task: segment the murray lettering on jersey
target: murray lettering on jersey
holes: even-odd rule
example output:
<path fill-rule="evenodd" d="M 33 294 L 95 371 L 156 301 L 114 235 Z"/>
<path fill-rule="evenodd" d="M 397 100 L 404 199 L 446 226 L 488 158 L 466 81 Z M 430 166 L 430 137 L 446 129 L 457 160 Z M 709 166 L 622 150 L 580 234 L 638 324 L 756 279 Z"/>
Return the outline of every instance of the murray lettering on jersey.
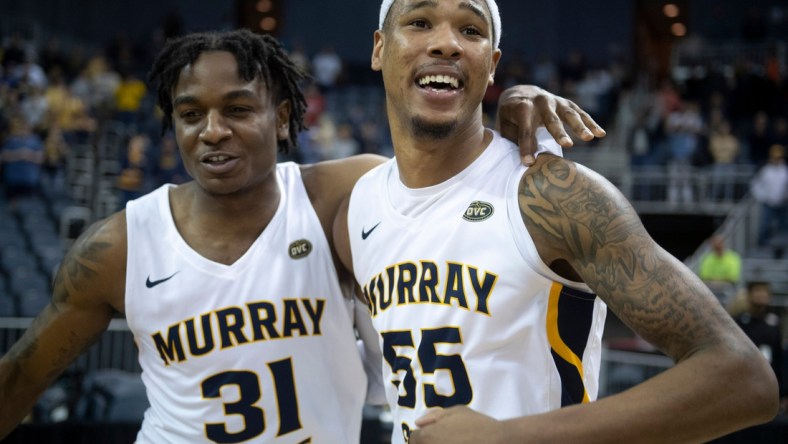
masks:
<path fill-rule="evenodd" d="M 165 332 L 159 331 L 151 335 L 155 345 L 165 366 L 187 360 L 189 356 L 198 357 L 216 350 L 220 350 L 255 342 L 299 336 L 321 336 L 321 322 L 327 300 L 321 299 L 298 298 L 275 301 L 260 300 L 248 303 L 241 307 L 235 306 L 218 309 L 172 324 Z"/>
<path fill-rule="evenodd" d="M 405 262 L 386 267 L 384 271 L 374 276 L 363 288 L 370 311 L 373 317 L 393 307 L 411 304 L 432 304 L 452 306 L 483 314 L 490 315 L 488 301 L 499 276 L 488 271 L 480 271 L 476 266 L 455 262 L 448 262 L 442 267 L 436 262 L 424 260 L 417 262 Z"/>

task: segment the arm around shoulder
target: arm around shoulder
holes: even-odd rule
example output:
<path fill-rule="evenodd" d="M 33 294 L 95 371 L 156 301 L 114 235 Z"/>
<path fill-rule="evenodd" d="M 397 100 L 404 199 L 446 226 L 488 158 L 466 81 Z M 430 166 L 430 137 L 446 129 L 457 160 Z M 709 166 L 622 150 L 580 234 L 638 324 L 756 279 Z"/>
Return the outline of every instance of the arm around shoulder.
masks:
<path fill-rule="evenodd" d="M 122 310 L 123 292 L 125 281 L 126 238 L 125 227 L 125 213 L 121 212 L 107 219 L 95 223 L 79 238 L 64 259 L 56 275 L 51 301 L 35 319 L 22 337 L 0 360 L 0 438 L 11 432 L 32 408 L 40 394 L 85 350 L 104 332 L 116 310 Z"/>
<path fill-rule="evenodd" d="M 332 240 L 332 226 L 336 220 L 340 205 L 350 194 L 357 180 L 364 174 L 387 159 L 381 156 L 369 154 L 363 154 L 337 160 L 320 162 L 315 164 L 302 166 L 302 178 L 315 210 L 325 229 L 330 243 Z"/>

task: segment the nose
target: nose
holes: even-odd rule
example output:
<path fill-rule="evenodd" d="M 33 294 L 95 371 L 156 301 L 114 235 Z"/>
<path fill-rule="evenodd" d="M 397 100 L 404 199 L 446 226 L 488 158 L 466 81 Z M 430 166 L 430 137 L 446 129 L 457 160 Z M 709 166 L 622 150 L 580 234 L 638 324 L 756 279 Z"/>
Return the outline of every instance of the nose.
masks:
<path fill-rule="evenodd" d="M 442 24 L 433 28 L 432 38 L 429 44 L 428 49 L 429 54 L 434 57 L 456 59 L 463 53 L 463 48 L 457 32 L 448 24 Z"/>
<path fill-rule="evenodd" d="M 217 144 L 223 140 L 229 138 L 232 134 L 231 129 L 227 126 L 221 113 L 214 111 L 209 111 L 206 117 L 206 124 L 200 133 L 200 140 L 204 143 L 211 145 Z"/>

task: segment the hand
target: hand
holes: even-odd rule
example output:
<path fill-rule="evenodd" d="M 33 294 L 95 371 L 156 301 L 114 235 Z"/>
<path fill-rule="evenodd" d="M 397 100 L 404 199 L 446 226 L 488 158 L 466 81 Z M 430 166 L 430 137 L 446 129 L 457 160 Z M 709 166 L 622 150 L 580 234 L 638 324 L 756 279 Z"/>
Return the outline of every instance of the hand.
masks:
<path fill-rule="evenodd" d="M 568 125 L 576 136 L 585 141 L 590 141 L 595 137 L 602 138 L 607 134 L 589 115 L 570 100 L 557 96 L 541 88 L 530 85 L 518 85 L 507 89 L 499 96 L 496 129 L 506 138 L 518 144 L 523 164 L 529 166 L 535 162 L 534 154 L 537 149 L 536 128 L 543 125 L 563 148 L 570 148 L 574 143 L 564 129 L 564 124 Z"/>
<path fill-rule="evenodd" d="M 456 444 L 477 444 L 482 442 L 487 444 L 506 443 L 513 442 L 507 438 L 505 428 L 502 422 L 464 406 L 455 406 L 447 409 L 439 409 L 431 411 L 416 421 L 417 429 L 412 432 L 409 439 L 409 444 L 449 443 Z"/>

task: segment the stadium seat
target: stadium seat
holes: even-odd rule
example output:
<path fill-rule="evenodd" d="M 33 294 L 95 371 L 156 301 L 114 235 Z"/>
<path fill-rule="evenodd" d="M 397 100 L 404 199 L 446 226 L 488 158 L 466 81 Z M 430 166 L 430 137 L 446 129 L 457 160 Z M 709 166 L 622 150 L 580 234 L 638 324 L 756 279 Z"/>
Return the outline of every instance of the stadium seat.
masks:
<path fill-rule="evenodd" d="M 19 317 L 36 317 L 50 301 L 51 297 L 50 293 L 48 289 L 36 288 L 28 288 L 18 295 L 17 301 Z"/>
<path fill-rule="evenodd" d="M 0 267 L 10 275 L 13 270 L 19 268 L 37 269 L 38 265 L 36 257 L 31 253 L 25 247 L 13 244 L 9 245 L 4 245 L 0 251 Z"/>
<path fill-rule="evenodd" d="M 0 291 L 0 317 L 16 317 L 17 315 L 16 303 L 12 295 L 4 291 Z"/>
<path fill-rule="evenodd" d="M 141 422 L 149 404 L 143 383 L 139 374 L 115 369 L 101 369 L 86 374 L 83 380 L 82 389 L 74 413 L 78 419 L 89 421 L 109 422 L 114 423 Z"/>

